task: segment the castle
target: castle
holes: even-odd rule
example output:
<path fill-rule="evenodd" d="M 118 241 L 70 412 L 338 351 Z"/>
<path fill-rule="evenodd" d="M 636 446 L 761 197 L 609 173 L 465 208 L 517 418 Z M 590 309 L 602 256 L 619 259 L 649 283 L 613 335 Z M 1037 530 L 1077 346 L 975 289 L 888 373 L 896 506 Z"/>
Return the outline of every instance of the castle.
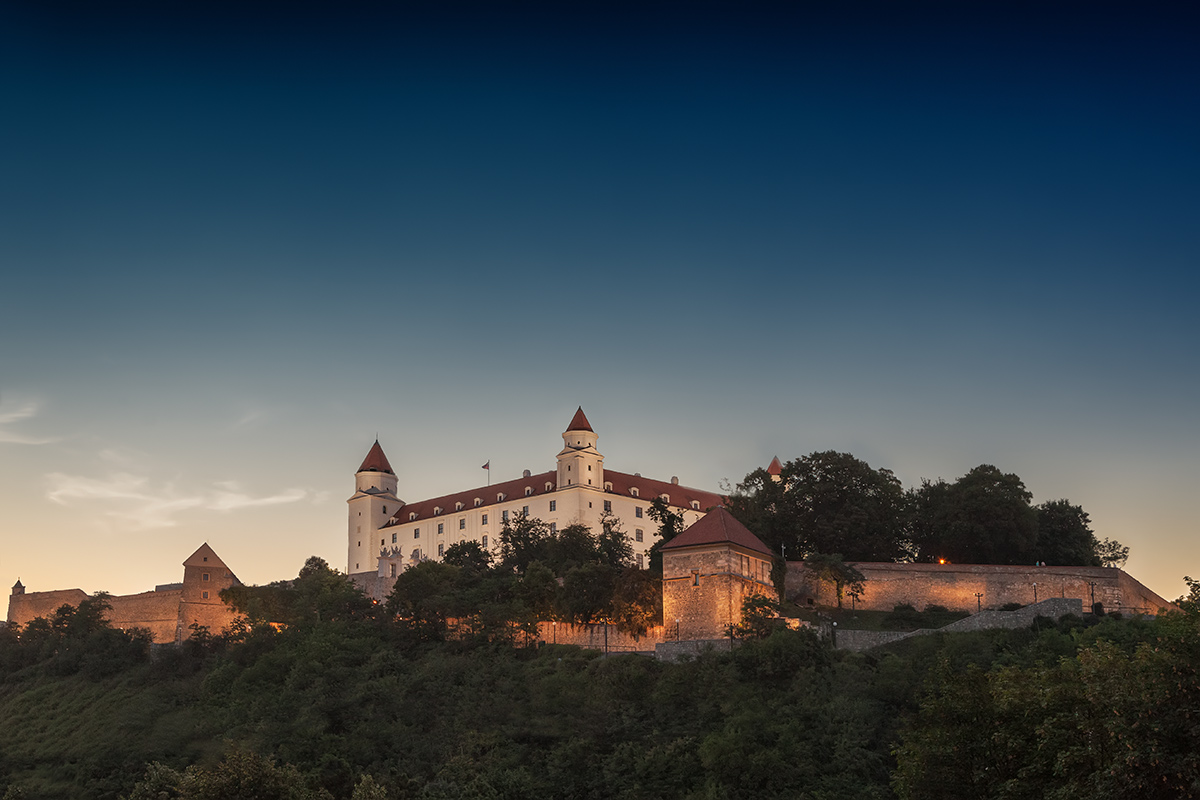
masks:
<path fill-rule="evenodd" d="M 709 510 L 723 502 L 721 495 L 680 485 L 676 477 L 664 481 L 604 468 L 604 456 L 597 450 L 598 437 L 580 406 L 562 434 L 563 446 L 556 457 L 556 469 L 536 474 L 526 470 L 521 478 L 414 502 L 404 502 L 398 495 L 398 480 L 378 440 L 373 444 L 355 475 L 355 491 L 348 501 L 347 572 L 354 582 L 378 600 L 386 596 L 400 571 L 425 559 L 440 559 L 447 548 L 458 542 L 475 541 L 490 552 L 497 552 L 497 535 L 507 520 L 521 514 L 546 522 L 553 531 L 577 522 L 599 531 L 603 515 L 611 515 L 624 529 L 638 567 L 648 566 L 648 552 L 657 539 L 656 525 L 646 515 L 651 501 L 661 498 L 691 526 Z"/>
<path fill-rule="evenodd" d="M 659 497 L 684 519 L 686 529 L 662 548 L 664 624 L 635 640 L 603 625 L 580 627 L 542 623 L 543 640 L 639 651 L 659 645 L 719 639 L 741 620 L 742 602 L 752 594 L 777 595 L 771 574 L 776 554 L 724 508 L 721 495 L 680 485 L 676 478 L 662 481 L 605 469 L 596 434 L 580 407 L 567 426 L 554 470 L 411 503 L 399 498 L 397 477 L 377 440 L 355 473 L 355 491 L 348 501 L 347 572 L 352 581 L 375 599 L 385 599 L 401 571 L 424 560 L 438 559 L 456 542 L 475 541 L 494 554 L 505 522 L 520 514 L 542 520 L 553 530 L 580 522 L 597 531 L 606 517 L 618 521 L 629 540 L 637 566 L 645 568 L 659 532 L 647 513 L 651 502 Z M 1099 603 L 1105 610 L 1153 613 L 1172 605 L 1121 570 L 1112 568 L 937 564 L 856 563 L 865 578 L 863 592 L 850 601 L 857 609 L 889 611 L 902 602 L 921 608 L 933 604 L 971 612 L 1056 599 L 1077 601 L 1083 609 Z M 184 561 L 184 582 L 158 586 L 151 592 L 110 598 L 109 622 L 120 628 L 147 628 L 157 643 L 181 642 L 197 624 L 219 632 L 233 621 L 236 614 L 219 599 L 220 590 L 240 582 L 207 543 Z M 38 616 L 49 616 L 63 604 L 76 605 L 88 595 L 79 589 L 27 593 L 19 579 L 10 596 L 8 622 L 23 624 Z M 830 591 L 800 562 L 787 562 L 784 597 L 802 605 L 830 604 Z M 780 465 L 775 458 L 767 471 L 778 480 Z"/>

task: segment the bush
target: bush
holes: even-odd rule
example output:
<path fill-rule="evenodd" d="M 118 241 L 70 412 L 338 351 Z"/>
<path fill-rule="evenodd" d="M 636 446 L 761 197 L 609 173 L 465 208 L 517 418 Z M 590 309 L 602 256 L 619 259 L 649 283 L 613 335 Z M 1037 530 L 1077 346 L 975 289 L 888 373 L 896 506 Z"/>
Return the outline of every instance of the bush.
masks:
<path fill-rule="evenodd" d="M 1018 610 L 1024 607 L 1024 605 L 1020 603 L 1014 602 L 1003 604 L 1000 609 L 1002 611 L 1013 611 Z"/>

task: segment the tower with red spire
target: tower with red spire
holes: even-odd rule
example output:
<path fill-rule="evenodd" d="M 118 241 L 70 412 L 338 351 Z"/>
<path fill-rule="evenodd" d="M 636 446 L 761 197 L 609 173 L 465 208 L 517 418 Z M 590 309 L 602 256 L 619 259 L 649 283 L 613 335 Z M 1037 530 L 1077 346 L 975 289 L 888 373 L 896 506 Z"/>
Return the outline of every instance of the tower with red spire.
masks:
<path fill-rule="evenodd" d="M 379 531 L 402 504 L 397 495 L 398 480 L 378 440 L 372 446 L 355 474 L 355 492 L 349 500 L 347 572 L 354 573 L 376 569 L 380 552 L 387 547 L 386 539 L 379 541 Z"/>

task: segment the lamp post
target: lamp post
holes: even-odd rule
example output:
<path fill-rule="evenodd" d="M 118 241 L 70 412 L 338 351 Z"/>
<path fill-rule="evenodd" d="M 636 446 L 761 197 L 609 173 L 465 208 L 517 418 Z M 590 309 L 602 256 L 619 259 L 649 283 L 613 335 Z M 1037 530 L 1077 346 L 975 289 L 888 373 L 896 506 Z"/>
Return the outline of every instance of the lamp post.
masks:
<path fill-rule="evenodd" d="M 1038 603 L 1037 590 L 1037 584 L 1035 581 L 1033 584 L 1034 603 Z"/>
<path fill-rule="evenodd" d="M 973 594 L 977 600 L 977 612 L 981 611 L 981 599 L 984 593 L 977 592 Z"/>

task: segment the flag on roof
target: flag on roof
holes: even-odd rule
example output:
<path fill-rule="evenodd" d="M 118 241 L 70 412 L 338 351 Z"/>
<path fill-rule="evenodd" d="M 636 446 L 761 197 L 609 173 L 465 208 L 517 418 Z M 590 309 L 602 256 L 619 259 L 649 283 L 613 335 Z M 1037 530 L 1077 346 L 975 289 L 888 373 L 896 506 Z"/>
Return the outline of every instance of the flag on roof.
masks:
<path fill-rule="evenodd" d="M 482 469 L 489 470 L 490 472 L 490 458 L 483 466 L 482 464 Z"/>

